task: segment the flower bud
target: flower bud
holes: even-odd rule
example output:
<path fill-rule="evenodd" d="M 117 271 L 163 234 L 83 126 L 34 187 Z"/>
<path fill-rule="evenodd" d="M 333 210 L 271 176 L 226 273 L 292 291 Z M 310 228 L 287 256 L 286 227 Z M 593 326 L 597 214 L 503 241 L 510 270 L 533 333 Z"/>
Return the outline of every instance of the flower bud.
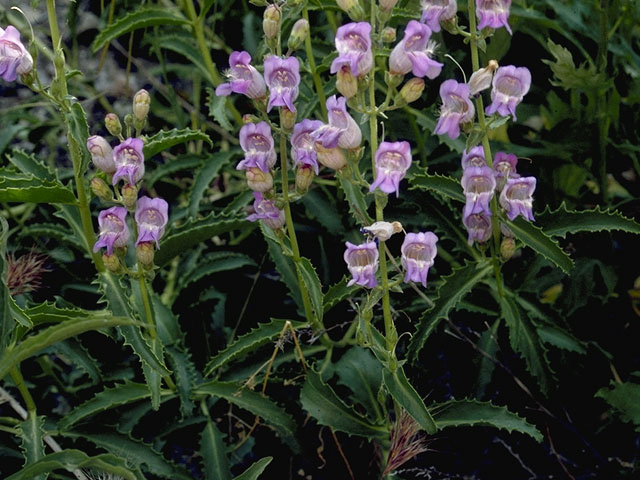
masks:
<path fill-rule="evenodd" d="M 416 77 L 412 78 L 403 86 L 395 100 L 396 104 L 408 104 L 413 102 L 420 98 L 425 87 L 425 81 L 421 78 Z"/>
<path fill-rule="evenodd" d="M 146 269 L 148 269 L 153 267 L 155 251 L 153 242 L 140 242 L 136 247 L 136 257 L 138 262 Z"/>
<path fill-rule="evenodd" d="M 317 155 L 317 160 L 323 165 L 329 168 L 336 170 L 343 168 L 346 164 L 346 156 L 343 150 L 339 147 L 333 148 L 324 148 L 320 142 L 316 142 L 315 144 Z"/>
<path fill-rule="evenodd" d="M 314 169 L 310 166 L 302 166 L 296 170 L 295 185 L 296 192 L 302 195 L 306 193 L 312 183 L 315 176 Z"/>
<path fill-rule="evenodd" d="M 133 112 L 135 119 L 141 122 L 145 120 L 148 114 L 150 105 L 150 98 L 149 93 L 144 89 L 140 89 L 135 95 L 133 99 Z"/>
<path fill-rule="evenodd" d="M 248 186 L 251 190 L 261 192 L 267 192 L 273 188 L 273 177 L 269 171 L 263 172 L 260 168 L 254 167 L 250 167 L 245 170 L 245 174 Z"/>
<path fill-rule="evenodd" d="M 388 11 L 394 8 L 395 5 L 397 4 L 398 0 L 379 0 L 379 4 L 380 8 L 384 11 Z"/>
<path fill-rule="evenodd" d="M 116 166 L 113 155 L 113 150 L 107 141 L 101 136 L 94 135 L 88 138 L 87 143 L 87 148 L 91 154 L 92 160 L 96 168 L 106 173 L 113 174 L 116 170 Z"/>
<path fill-rule="evenodd" d="M 359 0 L 337 0 L 337 3 L 340 8 L 347 13 L 352 20 L 356 22 L 363 21 L 365 18 L 365 13 L 363 9 L 360 4 Z"/>
<path fill-rule="evenodd" d="M 392 73 L 386 70 L 385 75 L 385 82 L 389 88 L 393 88 L 397 87 L 401 83 L 404 78 L 403 74 Z"/>
<path fill-rule="evenodd" d="M 286 106 L 282 107 L 280 112 L 281 114 L 281 125 L 284 130 L 288 132 L 292 131 L 296 123 L 297 113 L 294 111 L 289 110 Z"/>
<path fill-rule="evenodd" d="M 121 192 L 123 205 L 130 211 L 135 211 L 136 206 L 138 191 L 137 186 L 129 184 L 125 184 L 122 188 Z"/>
<path fill-rule="evenodd" d="M 305 40 L 308 34 L 309 30 L 309 22 L 305 19 L 299 19 L 294 25 L 288 40 L 288 48 L 292 51 L 298 49 Z"/>
<path fill-rule="evenodd" d="M 396 39 L 396 29 L 392 27 L 385 27 L 382 32 L 382 41 L 385 43 L 390 43 L 395 41 Z"/>
<path fill-rule="evenodd" d="M 504 237 L 502 241 L 500 246 L 500 250 L 501 256 L 504 261 L 508 261 L 515 254 L 516 248 L 515 239 L 512 237 Z"/>
<path fill-rule="evenodd" d="M 122 133 L 122 126 L 118 116 L 113 113 L 108 113 L 105 118 L 105 125 L 110 134 L 114 136 L 119 137 Z"/>
<path fill-rule="evenodd" d="M 110 255 L 108 253 L 104 253 L 102 258 L 105 268 L 109 271 L 113 273 L 120 273 L 122 269 L 118 255 L 114 253 Z"/>
<path fill-rule="evenodd" d="M 489 60 L 487 67 L 478 70 L 471 75 L 468 83 L 470 91 L 470 95 L 473 96 L 482 91 L 490 87 L 492 82 L 494 72 L 498 69 L 498 62 L 495 60 Z"/>
<path fill-rule="evenodd" d="M 243 125 L 251 124 L 253 123 L 257 123 L 261 120 L 258 117 L 252 114 L 244 114 L 242 117 L 242 121 Z"/>
<path fill-rule="evenodd" d="M 345 65 L 340 68 L 337 73 L 336 80 L 336 88 L 340 93 L 343 96 L 348 99 L 349 99 L 356 95 L 358 88 L 358 82 L 356 77 L 352 73 L 350 68 Z"/>
<path fill-rule="evenodd" d="M 271 4 L 267 6 L 264 12 L 263 19 L 263 29 L 265 36 L 267 40 L 273 40 L 277 38 L 280 29 L 280 25 L 282 14 L 279 7 L 275 4 Z"/>
<path fill-rule="evenodd" d="M 98 177 L 94 177 L 91 181 L 90 186 L 93 193 L 99 198 L 104 201 L 111 201 L 113 196 L 111 190 L 104 180 Z"/>

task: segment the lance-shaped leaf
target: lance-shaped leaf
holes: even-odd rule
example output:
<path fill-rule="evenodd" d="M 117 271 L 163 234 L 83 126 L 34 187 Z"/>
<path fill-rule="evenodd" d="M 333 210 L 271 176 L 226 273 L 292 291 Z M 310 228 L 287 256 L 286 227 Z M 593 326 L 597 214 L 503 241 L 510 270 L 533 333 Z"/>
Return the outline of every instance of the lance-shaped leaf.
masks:
<path fill-rule="evenodd" d="M 273 457 L 264 457 L 245 470 L 243 473 L 233 478 L 233 480 L 257 480 L 271 462 L 273 459 Z"/>
<path fill-rule="evenodd" d="M 226 447 L 223 440 L 223 435 L 212 421 L 208 419 L 202 432 L 200 444 L 200 450 L 204 467 L 204 472 L 205 480 L 232 480 L 229 462 L 226 453 Z"/>
<path fill-rule="evenodd" d="M 460 181 L 451 177 L 435 174 L 429 174 L 425 172 L 422 172 L 409 177 L 410 189 L 418 189 L 422 190 L 433 191 L 441 195 L 463 203 L 466 201 Z"/>
<path fill-rule="evenodd" d="M 22 172 L 27 175 L 32 175 L 43 180 L 48 180 L 52 181 L 56 179 L 55 175 L 48 166 L 43 163 L 33 154 L 29 154 L 24 151 L 19 149 L 15 149 L 11 153 L 7 154 L 7 158 L 11 164 L 12 164 Z"/>
<path fill-rule="evenodd" d="M 76 102 L 71 105 L 70 112 L 66 114 L 66 122 L 68 126 L 70 137 L 69 148 L 74 150 L 70 153 L 75 153 L 76 157 L 81 159 L 81 163 L 79 167 L 79 172 L 85 172 L 88 164 L 89 154 L 86 144 L 90 134 L 86 113 L 80 103 Z M 71 138 L 74 140 L 72 143 Z"/>
<path fill-rule="evenodd" d="M 343 278 L 336 284 L 330 286 L 327 292 L 324 296 L 323 303 L 323 310 L 326 312 L 342 301 L 353 296 L 356 291 L 360 288 L 358 285 L 347 286 L 349 279 L 344 275 Z"/>
<path fill-rule="evenodd" d="M 194 183 L 188 196 L 189 200 L 188 212 L 191 217 L 197 217 L 199 206 L 204 194 L 209 187 L 213 180 L 217 177 L 220 170 L 223 166 L 227 164 L 236 152 L 231 151 L 219 152 L 212 155 L 208 158 L 204 160 L 202 167 L 195 173 Z"/>
<path fill-rule="evenodd" d="M 349 205 L 350 211 L 358 223 L 362 225 L 369 225 L 373 223 L 373 219 L 369 215 L 367 211 L 368 205 L 362 190 L 361 186 L 354 183 L 349 179 L 345 178 L 340 172 L 336 174 Z"/>
<path fill-rule="evenodd" d="M 44 457 L 43 431 L 44 421 L 44 416 L 38 416 L 31 412 L 26 420 L 19 424 L 20 432 L 20 437 L 22 440 L 21 448 L 25 458 L 25 462 L 24 466 L 29 466 Z M 43 480 L 47 477 L 43 475 L 34 478 L 34 480 Z"/>
<path fill-rule="evenodd" d="M 567 253 L 565 253 L 555 240 L 554 240 L 540 228 L 536 226 L 532 223 L 519 216 L 513 221 L 507 222 L 508 227 L 519 240 L 552 262 L 567 274 L 574 266 L 573 262 Z"/>
<path fill-rule="evenodd" d="M 640 223 L 624 216 L 619 211 L 603 210 L 598 206 L 592 210 L 576 211 L 568 210 L 564 202 L 558 209 L 551 211 L 548 206 L 542 213 L 536 214 L 536 222 L 544 231 L 547 235 L 564 237 L 569 233 L 588 232 L 611 231 L 617 230 L 636 234 L 640 234 Z"/>
<path fill-rule="evenodd" d="M 321 325 L 323 320 L 323 299 L 322 286 L 314 267 L 308 259 L 302 257 L 299 261 L 295 263 L 297 270 L 301 277 L 311 301 L 313 312 L 317 322 Z"/>
<path fill-rule="evenodd" d="M 76 199 L 74 193 L 69 189 L 56 180 L 43 180 L 30 175 L 19 174 L 11 177 L 4 175 L 0 175 L 0 202 L 52 203 L 63 204 L 76 204 Z"/>
<path fill-rule="evenodd" d="M 409 382 L 401 366 L 394 373 L 387 369 L 383 369 L 383 377 L 385 386 L 395 401 L 405 409 L 414 419 L 420 426 L 424 430 L 429 434 L 435 434 L 437 430 L 436 424 L 421 398 L 417 392 Z"/>
<path fill-rule="evenodd" d="M 153 156 L 176 145 L 190 141 L 206 141 L 212 148 L 213 144 L 209 136 L 199 130 L 193 130 L 186 128 L 181 130 L 173 128 L 175 129 L 167 131 L 162 130 L 150 137 L 144 147 L 143 151 L 145 159 L 149 159 Z"/>

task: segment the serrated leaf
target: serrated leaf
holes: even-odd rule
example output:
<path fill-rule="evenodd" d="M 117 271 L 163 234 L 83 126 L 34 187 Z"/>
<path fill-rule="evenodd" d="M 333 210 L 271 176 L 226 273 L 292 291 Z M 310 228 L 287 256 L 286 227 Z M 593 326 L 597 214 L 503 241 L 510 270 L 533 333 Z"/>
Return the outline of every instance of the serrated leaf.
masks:
<path fill-rule="evenodd" d="M 235 153 L 231 150 L 226 152 L 219 152 L 212 155 L 204 161 L 202 166 L 196 173 L 193 185 L 189 194 L 189 201 L 188 212 L 191 217 L 197 217 L 200 202 L 206 190 L 217 176 L 221 168 L 228 163 Z"/>
<path fill-rule="evenodd" d="M 256 266 L 255 261 L 248 256 L 244 254 L 233 252 L 224 251 L 222 252 L 213 252 L 199 259 L 197 267 L 192 270 L 186 271 L 181 280 L 182 288 L 203 278 L 212 274 L 232 270 L 236 270 L 246 266 Z"/>
<path fill-rule="evenodd" d="M 157 411 L 159 409 L 161 401 L 161 390 L 162 376 L 158 371 L 153 369 L 148 363 L 144 362 L 142 364 L 143 372 L 146 382 L 151 394 L 151 401 L 153 409 Z M 159 338 L 154 338 L 150 340 L 151 350 L 157 359 L 158 358 L 164 364 L 164 348 Z"/>
<path fill-rule="evenodd" d="M 197 381 L 201 381 L 201 377 L 192 361 L 188 351 L 183 351 L 175 347 L 173 348 L 168 348 L 167 351 L 170 363 L 175 374 L 177 391 L 180 399 L 180 410 L 183 418 L 191 416 L 195 405 L 191 397 L 192 390 Z"/>
<path fill-rule="evenodd" d="M 109 26 L 101 30 L 94 40 L 91 46 L 92 53 L 95 53 L 108 43 L 126 33 L 145 27 L 161 25 L 174 25 L 187 24 L 188 20 L 185 18 L 176 10 L 164 8 L 155 8 L 139 8 L 135 11 L 128 13 L 117 19 Z"/>
<path fill-rule="evenodd" d="M 87 122 L 87 117 L 85 112 L 80 103 L 76 102 L 71 105 L 70 112 L 66 114 L 66 122 L 68 126 L 70 135 L 75 142 L 75 146 L 72 142 L 69 142 L 69 149 L 76 149 L 76 156 L 82 159 L 79 168 L 79 172 L 85 172 L 88 164 L 89 154 L 86 146 L 89 135 L 89 128 Z"/>
<path fill-rule="evenodd" d="M 556 79 L 549 82 L 555 86 L 559 86 L 566 90 L 573 89 L 592 90 L 606 85 L 606 76 L 601 72 L 597 72 L 594 65 L 576 67 L 571 52 L 562 46 L 554 43 L 551 39 L 547 39 L 547 47 L 550 52 L 555 58 L 555 62 L 548 60 L 541 60 L 545 63 L 550 66 Z"/>
<path fill-rule="evenodd" d="M 480 360 L 476 390 L 476 395 L 481 398 L 485 396 L 487 386 L 488 386 L 496 366 L 495 360 L 499 350 L 499 346 L 497 337 L 501 319 L 497 318 L 493 323 L 490 328 L 484 331 L 478 340 L 477 347 L 480 352 L 484 352 L 487 356 L 483 355 Z"/>
<path fill-rule="evenodd" d="M 145 159 L 149 159 L 155 155 L 176 145 L 192 141 L 205 141 L 213 148 L 213 143 L 208 135 L 199 130 L 194 130 L 187 128 L 180 130 L 176 128 L 167 131 L 162 130 L 151 136 L 145 144 L 143 150 Z"/>
<path fill-rule="evenodd" d="M 228 97 L 224 96 L 217 96 L 212 88 L 207 88 L 209 111 L 209 115 L 224 129 L 230 132 L 234 129 L 227 116 L 227 103 Z"/>
<path fill-rule="evenodd" d="M 447 318 L 449 313 L 467 293 L 469 293 L 476 284 L 489 274 L 493 266 L 486 264 L 479 267 L 475 264 L 469 263 L 459 268 L 455 269 L 450 275 L 442 279 L 443 282 L 438 289 L 438 297 L 434 300 L 435 306 L 426 311 L 420 318 L 417 327 L 417 331 L 413 336 L 409 345 L 408 354 L 409 358 L 413 361 L 417 360 L 417 356 L 427 339 L 437 326 L 442 319 Z"/>
<path fill-rule="evenodd" d="M 204 474 L 205 480 L 232 480 L 228 458 L 225 451 L 225 446 L 222 434 L 212 421 L 209 419 L 206 424 L 201 436 L 200 449 L 204 466 Z"/>
<path fill-rule="evenodd" d="M 429 174 L 425 172 L 413 175 L 409 177 L 410 186 L 410 190 L 417 189 L 430 191 L 434 191 L 439 194 L 457 201 L 464 202 L 466 201 L 460 181 L 451 177 L 435 174 Z"/>
<path fill-rule="evenodd" d="M 382 371 L 385 386 L 395 401 L 407 411 L 420 426 L 424 430 L 429 434 L 435 434 L 437 430 L 436 424 L 434 420 L 426 407 L 422 399 L 414 388 L 409 382 L 402 367 L 398 367 L 394 373 L 385 368 Z"/>
<path fill-rule="evenodd" d="M 0 202 L 50 203 L 67 204 L 76 204 L 76 197 L 72 191 L 57 181 L 42 180 L 31 176 L 23 176 L 16 178 L 0 177 Z"/>
<path fill-rule="evenodd" d="M 385 427 L 371 424 L 366 418 L 360 415 L 351 407 L 345 404 L 337 395 L 330 386 L 324 383 L 317 372 L 309 370 L 307 374 L 307 378 L 300 394 L 300 398 L 303 408 L 321 425 L 329 426 L 335 430 L 344 432 L 348 434 L 372 438 L 384 438 L 388 436 L 388 432 Z"/>
<path fill-rule="evenodd" d="M 171 230 L 164 238 L 160 245 L 160 249 L 156 253 L 155 259 L 157 266 L 162 266 L 175 257 L 194 246 L 214 236 L 229 232 L 246 225 L 246 219 L 238 217 L 226 217 L 213 212 L 206 217 L 195 220 L 190 220 L 184 224 Z"/>
<path fill-rule="evenodd" d="M 337 283 L 329 287 L 329 288 L 323 299 L 323 308 L 326 313 L 328 311 L 340 302 L 352 296 L 359 288 L 359 286 L 355 285 L 348 287 L 347 284 L 349 280 L 345 275 L 343 278 Z"/>
<path fill-rule="evenodd" d="M 536 328 L 539 337 L 542 342 L 552 345 L 557 348 L 582 354 L 586 354 L 587 352 L 581 342 L 565 331 L 557 327 L 545 326 Z"/>
<path fill-rule="evenodd" d="M 628 382 L 618 384 L 614 384 L 611 389 L 605 387 L 600 389 L 595 395 L 595 397 L 602 398 L 614 408 L 620 412 L 621 419 L 625 422 L 631 422 L 637 426 L 640 426 L 640 385 Z M 640 431 L 637 427 L 636 431 Z"/>
<path fill-rule="evenodd" d="M 532 223 L 518 216 L 515 220 L 506 222 L 508 226 L 515 236 L 527 246 L 528 246 L 552 262 L 567 274 L 574 266 L 572 259 L 562 249 L 555 240 L 554 240 L 540 228 L 536 226 Z"/>
<path fill-rule="evenodd" d="M 543 441 L 543 436 L 535 426 L 528 423 L 525 419 L 510 411 L 506 407 L 493 405 L 489 402 L 483 402 L 473 399 L 464 399 L 462 400 L 452 400 L 439 404 L 432 405 L 431 410 L 437 425 L 439 429 L 458 426 L 489 426 L 506 430 L 510 433 L 516 431 L 530 436 L 538 442 Z"/>
<path fill-rule="evenodd" d="M 43 442 L 44 430 L 44 416 L 38 416 L 34 414 L 36 412 L 30 412 L 27 419 L 19 424 L 20 432 L 20 437 L 22 440 L 21 448 L 23 452 L 25 460 L 24 467 L 33 464 L 44 457 L 44 446 Z M 42 480 L 47 477 L 43 475 L 33 478 L 33 480 Z"/>
<path fill-rule="evenodd" d="M 45 323 L 57 323 L 69 320 L 82 318 L 97 313 L 78 308 L 62 308 L 50 302 L 44 302 L 40 304 L 24 310 L 25 314 L 30 318 L 34 325 L 39 325 Z"/>
<path fill-rule="evenodd" d="M 106 473 L 112 473 L 119 476 L 124 480 L 138 480 L 134 474 L 127 468 L 124 461 L 110 454 L 102 454 L 91 457 L 78 450 L 65 450 L 54 453 L 45 456 L 33 464 L 10 476 L 5 478 L 5 480 L 32 480 L 39 475 L 48 473 L 57 470 L 65 470 L 69 472 L 80 469 L 87 469 L 94 468 Z"/>
<path fill-rule="evenodd" d="M 204 371 L 206 376 L 210 375 L 215 371 L 232 361 L 241 358 L 248 353 L 254 351 L 265 344 L 274 340 L 282 331 L 287 320 L 273 319 L 269 322 L 259 324 L 258 327 L 239 337 L 230 345 L 215 355 L 208 363 Z M 302 322 L 290 321 L 294 328 L 299 328 L 305 324 Z"/>
<path fill-rule="evenodd" d="M 27 175 L 31 175 L 39 179 L 52 181 L 56 180 L 55 174 L 33 154 L 28 154 L 24 151 L 19 149 L 15 149 L 8 154 L 6 156 L 10 163 L 12 164 L 22 172 Z"/>
<path fill-rule="evenodd" d="M 22 227 L 18 233 L 21 238 L 29 236 L 32 237 L 38 237 L 44 240 L 55 239 L 62 243 L 66 244 L 84 252 L 85 247 L 81 241 L 69 230 L 63 227 L 63 225 L 50 223 L 41 223 L 39 224 L 33 224 Z"/>
<path fill-rule="evenodd" d="M 373 219 L 369 215 L 367 211 L 368 206 L 364 195 L 360 186 L 353 183 L 347 179 L 338 171 L 336 175 L 338 180 L 348 202 L 350 211 L 359 225 L 369 225 L 373 223 Z"/>
<path fill-rule="evenodd" d="M 233 478 L 233 480 L 257 480 L 264 471 L 266 467 L 270 464 L 274 457 L 264 457 L 252 465 L 248 468 L 241 474 Z"/>
<path fill-rule="evenodd" d="M 322 325 L 323 319 L 323 301 L 322 286 L 318 276 L 313 266 L 309 260 L 303 257 L 299 261 L 295 263 L 297 270 L 302 278 L 305 287 L 310 297 L 314 315 L 318 323 Z"/>
<path fill-rule="evenodd" d="M 95 384 L 101 380 L 101 375 L 98 363 L 94 358 L 92 358 L 87 349 L 75 338 L 71 338 L 48 347 L 47 352 L 52 352 L 67 359 L 67 360 L 83 370 L 91 379 Z"/>
<path fill-rule="evenodd" d="M 588 232 L 611 231 L 616 230 L 636 234 L 640 234 L 640 223 L 635 222 L 633 219 L 624 217 L 619 211 L 603 210 L 598 206 L 592 210 L 578 211 L 567 210 L 566 204 L 562 203 L 559 208 L 552 212 L 548 206 L 542 213 L 536 214 L 536 222 L 544 231 L 547 235 L 554 236 L 564 237 L 569 233 Z"/>
<path fill-rule="evenodd" d="M 289 291 L 292 298 L 298 307 L 298 309 L 303 309 L 302 302 L 295 266 L 292 259 L 283 253 L 281 245 L 270 237 L 268 232 L 271 230 L 267 227 L 263 226 L 261 221 L 260 228 L 267 242 L 269 254 L 277 269 L 281 276 L 280 280 L 285 284 Z"/>
<path fill-rule="evenodd" d="M 159 297 L 155 293 L 151 293 L 151 302 L 154 314 L 158 335 L 164 346 L 168 346 L 173 345 L 181 340 L 184 336 L 176 316 L 171 310 L 170 308 L 163 304 Z"/>
<path fill-rule="evenodd" d="M 145 173 L 145 185 L 148 188 L 152 188 L 159 180 L 168 175 L 181 171 L 193 171 L 200 165 L 205 158 L 201 155 L 192 155 L 184 155 L 166 162 L 166 163 L 158 165 L 155 169 Z"/>

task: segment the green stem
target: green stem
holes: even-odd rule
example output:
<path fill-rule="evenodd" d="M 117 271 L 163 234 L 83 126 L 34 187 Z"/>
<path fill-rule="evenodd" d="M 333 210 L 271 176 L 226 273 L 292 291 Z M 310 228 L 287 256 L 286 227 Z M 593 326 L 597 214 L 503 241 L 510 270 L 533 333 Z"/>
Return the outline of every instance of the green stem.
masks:
<path fill-rule="evenodd" d="M 10 370 L 10 374 L 13 380 L 21 394 L 25 402 L 28 411 L 30 415 L 35 413 L 36 409 L 35 403 L 25 383 L 22 375 L 20 371 L 19 366 L 17 366 Z"/>
<path fill-rule="evenodd" d="M 146 320 L 149 330 L 152 341 L 156 339 L 157 335 L 155 323 L 149 299 L 147 286 L 143 271 L 141 270 L 142 266 L 139 262 L 138 265 L 138 276 L 139 284 L 143 306 Z"/>
<path fill-rule="evenodd" d="M 307 34 L 305 41 L 305 49 L 315 87 L 316 92 L 322 113 L 322 119 L 326 121 L 327 117 L 326 98 L 320 77 L 317 72 L 315 60 L 313 53 L 311 39 L 311 35 Z M 309 16 L 306 3 L 302 11 L 303 18 L 309 23 Z"/>

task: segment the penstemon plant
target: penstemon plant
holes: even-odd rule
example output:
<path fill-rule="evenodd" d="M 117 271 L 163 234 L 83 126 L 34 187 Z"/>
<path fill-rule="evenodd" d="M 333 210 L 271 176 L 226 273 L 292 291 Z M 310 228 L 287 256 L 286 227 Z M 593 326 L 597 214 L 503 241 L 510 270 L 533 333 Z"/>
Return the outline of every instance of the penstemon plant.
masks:
<path fill-rule="evenodd" d="M 0 420 L 1 477 L 12 480 L 50 478 L 176 479 L 339 478 L 548 478 L 560 471 L 569 478 L 633 476 L 638 467 L 582 426 L 565 413 L 587 398 L 596 419 L 606 403 L 622 421 L 640 425 L 636 405 L 640 398 L 635 362 L 625 362 L 622 377 L 616 367 L 625 352 L 586 334 L 577 321 L 591 308 L 602 314 L 627 294 L 636 315 L 640 281 L 619 288 L 611 254 L 584 255 L 576 246 L 600 241 L 605 230 L 609 247 L 640 233 L 640 224 L 631 218 L 634 197 L 615 179 L 607 151 L 637 152 L 615 114 L 638 103 L 632 92 L 622 100 L 617 67 L 638 76 L 640 68 L 623 62 L 623 53 L 637 60 L 631 46 L 638 35 L 623 17 L 611 24 L 612 14 L 631 10 L 631 2 L 602 2 L 576 21 L 557 3 L 502 0 L 287 0 L 143 2 L 140 6 L 114 0 L 91 6 L 71 2 L 65 28 L 60 27 L 62 8 L 51 0 L 0 12 L 0 76 L 6 87 L 0 166 Z M 588 124 L 595 131 L 593 157 L 583 165 L 571 157 L 582 145 L 553 138 L 553 126 L 570 120 L 577 131 Z M 540 60 L 523 53 L 525 36 L 553 56 L 551 84 L 569 90 L 569 104 L 547 86 Z M 126 88 L 108 94 L 98 91 L 99 76 L 80 61 L 88 52 L 112 83 L 124 70 Z M 598 20 L 598 51 L 595 63 L 575 36 L 590 37 L 589 12 Z M 101 24 L 89 47 L 77 29 L 84 14 Z M 576 67 L 571 52 L 550 39 L 564 38 L 590 65 Z M 566 161 L 562 170 L 540 160 L 556 156 Z M 576 381 L 574 371 L 599 371 L 593 378 Z M 631 159 L 620 179 L 640 173 Z M 37 245 L 19 256 L 28 238 Z M 456 456 L 455 467 L 438 450 Z M 589 450 L 589 464 L 575 450 Z M 581 381 L 568 393 L 562 384 Z M 619 64 L 607 70 L 608 55 Z M 233 34 L 241 23 L 243 41 Z"/>

